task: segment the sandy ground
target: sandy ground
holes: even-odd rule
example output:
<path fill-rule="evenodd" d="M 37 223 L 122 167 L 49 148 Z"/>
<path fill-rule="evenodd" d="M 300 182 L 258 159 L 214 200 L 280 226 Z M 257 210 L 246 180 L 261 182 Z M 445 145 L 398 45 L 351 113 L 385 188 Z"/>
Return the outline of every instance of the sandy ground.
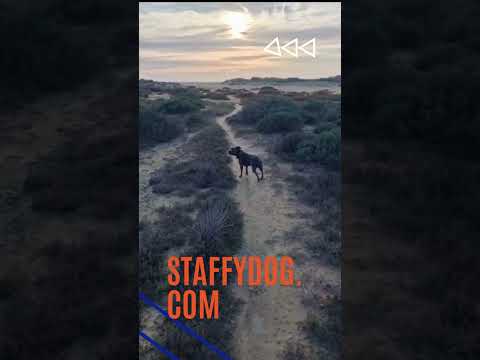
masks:
<path fill-rule="evenodd" d="M 340 272 L 327 268 L 322 268 L 310 262 L 302 244 L 291 238 L 296 229 L 308 230 L 310 226 L 305 218 L 313 211 L 298 201 L 288 188 L 284 179 L 292 170 L 290 165 L 276 161 L 269 156 L 265 149 L 248 138 L 237 137 L 225 118 L 240 111 L 242 106 L 236 103 L 234 112 L 217 119 L 219 125 L 227 132 L 230 143 L 236 146 L 241 146 L 244 151 L 259 156 L 264 162 L 265 179 L 258 183 L 254 174 L 240 178 L 233 195 L 238 202 L 244 215 L 244 244 L 240 255 L 274 255 L 279 256 L 286 255 L 291 256 L 296 260 L 295 278 L 302 281 L 307 270 L 311 281 L 312 272 L 323 278 L 322 281 L 339 285 L 340 281 Z M 258 359 L 278 359 L 283 346 L 289 341 L 308 346 L 308 342 L 304 337 L 299 327 L 306 318 L 307 310 L 302 301 L 306 288 L 302 285 L 293 287 L 276 286 L 268 288 L 264 287 L 237 287 L 235 293 L 245 304 L 241 310 L 233 338 L 235 351 L 234 358 L 243 360 Z M 232 171 L 238 176 L 239 168 L 236 159 L 232 164 Z"/>
<path fill-rule="evenodd" d="M 306 349 L 311 348 L 300 327 L 307 316 L 308 305 L 304 301 L 312 283 L 325 285 L 324 293 L 339 292 L 340 287 L 340 273 L 338 269 L 319 265 L 317 261 L 311 259 L 301 239 L 307 236 L 313 236 L 315 231 L 308 222 L 313 210 L 300 202 L 289 188 L 285 180 L 292 170 L 290 164 L 277 161 L 256 141 L 249 136 L 238 137 L 225 119 L 242 110 L 236 98 L 231 98 L 235 103 L 235 109 L 232 113 L 217 118 L 218 124 L 226 131 L 230 143 L 260 157 L 264 163 L 265 179 L 259 183 L 252 172 L 238 179 L 238 183 L 232 194 L 244 216 L 244 240 L 242 248 L 237 256 L 250 255 L 267 256 L 265 255 L 292 256 L 295 260 L 295 279 L 306 282 L 294 287 L 277 286 L 268 288 L 264 287 L 235 287 L 235 294 L 243 303 L 238 316 L 232 341 L 234 350 L 231 356 L 237 360 L 251 360 L 256 359 L 269 360 L 278 359 L 285 344 L 290 341 L 301 345 Z M 155 215 L 154 210 L 160 206 L 178 202 L 179 198 L 153 194 L 148 182 L 153 171 L 164 166 L 168 160 L 176 158 L 182 146 L 188 139 L 183 137 L 169 143 L 158 145 L 151 149 L 140 153 L 139 168 L 139 199 L 140 203 L 139 216 L 140 220 L 151 220 Z M 151 311 L 147 310 L 142 316 L 142 327 L 146 332 L 157 331 L 162 320 Z M 239 176 L 239 167 L 236 159 L 231 165 L 234 175 Z M 297 239 L 294 235 L 300 231 L 303 235 Z"/>

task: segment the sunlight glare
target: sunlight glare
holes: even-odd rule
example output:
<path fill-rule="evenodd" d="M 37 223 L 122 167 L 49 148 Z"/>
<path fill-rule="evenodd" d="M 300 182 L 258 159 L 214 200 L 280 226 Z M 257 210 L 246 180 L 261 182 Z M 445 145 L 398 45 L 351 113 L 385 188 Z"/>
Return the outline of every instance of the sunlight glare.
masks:
<path fill-rule="evenodd" d="M 252 20 L 250 15 L 248 13 L 232 12 L 227 12 L 223 17 L 224 23 L 230 27 L 230 31 L 232 38 L 238 39 L 243 38 L 246 32 L 247 32 L 251 25 Z"/>

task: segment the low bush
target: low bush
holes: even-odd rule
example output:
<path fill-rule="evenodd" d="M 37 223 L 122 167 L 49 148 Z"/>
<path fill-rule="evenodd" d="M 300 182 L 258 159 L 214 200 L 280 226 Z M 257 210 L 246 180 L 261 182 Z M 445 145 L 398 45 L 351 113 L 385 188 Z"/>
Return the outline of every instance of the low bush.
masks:
<path fill-rule="evenodd" d="M 146 146 L 153 145 L 160 142 L 167 142 L 179 136 L 186 131 L 195 131 L 205 124 L 208 118 L 214 116 L 214 112 L 210 111 L 201 111 L 205 106 L 204 102 L 199 98 L 193 90 L 180 88 L 182 89 L 178 89 L 182 95 L 176 95 L 171 99 L 157 99 L 151 100 L 144 97 L 139 98 L 139 141 L 141 146 Z M 184 94 L 185 92 L 191 95 L 188 99 Z M 151 90 L 147 89 L 145 94 L 148 95 Z M 144 90 L 146 85 L 143 85 Z"/>
<path fill-rule="evenodd" d="M 315 134 L 296 132 L 289 134 L 284 137 L 276 144 L 274 149 L 276 153 L 291 161 L 308 162 L 317 162 L 334 169 L 338 168 L 340 164 L 341 148 L 341 141 L 340 128 L 335 126 L 328 130 L 324 131 L 319 134 Z"/>
<path fill-rule="evenodd" d="M 301 117 L 298 112 L 279 111 L 267 114 L 263 119 L 258 122 L 257 127 L 258 131 L 265 133 L 270 133 L 287 132 L 292 131 L 299 130 L 303 127 L 303 122 Z"/>
<path fill-rule="evenodd" d="M 241 239 L 242 216 L 233 200 L 223 194 L 217 196 L 209 197 L 200 203 L 201 208 L 197 216 L 193 229 L 196 235 L 197 247 L 207 255 L 220 255 L 232 253 L 236 251 L 240 245 Z"/>
<path fill-rule="evenodd" d="M 164 112 L 168 114 L 183 114 L 197 111 L 203 108 L 204 104 L 200 98 L 192 97 L 189 98 L 185 97 L 175 97 L 175 98 L 168 100 L 160 107 L 160 111 Z"/>
<path fill-rule="evenodd" d="M 228 100 L 228 96 L 224 93 L 222 92 L 216 91 L 214 92 L 209 92 L 203 96 L 207 99 L 220 100 Z"/>
<path fill-rule="evenodd" d="M 306 124 L 315 124 L 327 122 L 338 123 L 340 120 L 340 101 L 331 101 L 325 100 L 311 99 L 305 101 L 302 107 L 302 116 Z"/>
<path fill-rule="evenodd" d="M 306 322 L 305 327 L 306 332 L 311 339 L 318 350 L 318 355 L 323 359 L 332 360 L 336 359 L 340 356 L 342 339 L 342 309 L 340 301 L 337 299 L 333 299 L 329 302 L 321 305 L 318 311 L 310 313 Z"/>
<path fill-rule="evenodd" d="M 183 122 L 179 119 L 170 118 L 167 116 L 149 109 L 150 110 L 140 111 L 139 118 L 139 140 L 141 144 L 144 144 L 169 141 L 182 134 L 184 130 L 183 127 Z"/>
<path fill-rule="evenodd" d="M 306 245 L 312 257 L 325 260 L 331 264 L 336 266 L 340 263 L 341 257 L 341 231 L 340 222 L 341 218 L 340 195 L 340 186 L 341 182 L 340 175 L 336 172 L 333 171 L 329 172 L 324 172 L 313 175 L 312 174 L 302 175 L 298 174 L 289 176 L 287 179 L 294 189 L 296 194 L 301 201 L 314 208 L 316 213 L 313 217 L 313 228 L 320 230 L 320 236 L 306 239 Z"/>
<path fill-rule="evenodd" d="M 306 334 L 313 344 L 313 350 L 296 342 L 292 341 L 287 342 L 281 354 L 281 359 L 286 360 L 297 360 L 316 359 L 335 360 L 341 357 L 342 329 L 341 303 L 336 297 L 330 300 L 318 300 L 315 311 L 310 311 L 303 325 L 303 330 Z"/>
<path fill-rule="evenodd" d="M 191 227 L 193 235 L 190 246 L 183 251 L 184 255 L 194 258 L 198 256 L 227 256 L 238 251 L 242 237 L 242 216 L 236 203 L 223 192 L 217 192 L 199 200 L 196 204 L 198 212 Z M 230 341 L 233 335 L 233 328 L 232 324 L 239 308 L 239 301 L 233 296 L 231 288 L 222 286 L 220 282 L 220 274 L 217 274 L 217 279 L 214 286 L 187 286 L 183 288 L 195 291 L 206 290 L 208 294 L 213 290 L 218 290 L 221 303 L 220 321 L 195 319 L 189 320 L 189 326 L 202 336 L 207 338 L 228 353 L 232 351 Z M 195 359 L 212 359 L 216 356 L 207 348 L 174 327 L 171 322 L 163 324 L 167 328 L 165 343 L 171 351 L 182 358 Z M 192 262 L 190 272 L 194 273 L 194 266 Z M 209 265 L 206 263 L 206 272 L 209 273 Z"/>
<path fill-rule="evenodd" d="M 295 157 L 302 161 L 316 161 L 335 168 L 339 167 L 341 146 L 340 129 L 336 128 L 331 130 L 323 132 L 313 137 L 309 137 L 298 144 L 297 149 L 295 153 Z"/>
<path fill-rule="evenodd" d="M 336 230 L 331 227 L 324 229 L 320 229 L 324 231 L 319 237 L 315 237 L 307 239 L 306 244 L 306 248 L 311 255 L 315 258 L 319 259 L 335 266 L 337 266 L 340 264 L 341 256 L 341 235 L 340 231 Z"/>
<path fill-rule="evenodd" d="M 141 290 L 147 293 L 155 292 L 163 279 L 164 272 L 160 271 L 163 269 L 163 255 L 170 249 L 180 247 L 189 242 L 193 238 L 192 225 L 193 223 L 187 212 L 179 206 L 174 207 L 163 207 L 158 210 L 158 220 L 146 223 L 142 223 L 139 234 L 139 281 Z"/>
<path fill-rule="evenodd" d="M 213 187 L 227 189 L 231 186 L 231 176 L 217 163 L 207 162 L 203 162 L 195 160 L 185 162 L 177 163 L 173 165 L 167 164 L 167 166 L 155 175 L 150 181 L 155 193 L 174 193 L 180 196 L 191 196 L 198 190 L 207 189 Z"/>
<path fill-rule="evenodd" d="M 268 115 L 275 112 L 294 113 L 299 113 L 300 110 L 297 104 L 287 97 L 283 96 L 265 96 L 258 98 L 254 98 L 247 101 L 242 111 L 236 116 L 232 118 L 232 121 L 247 125 L 255 125 L 257 124 Z"/>
<path fill-rule="evenodd" d="M 307 135 L 301 132 L 295 132 L 288 134 L 279 141 L 276 145 L 274 151 L 279 154 L 288 155 L 295 154 L 299 144 L 305 139 Z"/>
<path fill-rule="evenodd" d="M 228 144 L 223 130 L 217 125 L 213 123 L 194 136 L 192 138 L 187 145 L 190 153 L 195 155 L 192 159 L 182 162 L 169 163 L 163 168 L 156 172 L 150 179 L 150 183 L 153 187 L 153 191 L 159 193 L 170 193 L 174 192 L 180 196 L 191 196 L 199 190 L 212 188 L 221 189 L 229 189 L 233 187 L 235 182 L 232 174 L 228 165 L 231 160 L 226 151 Z"/>

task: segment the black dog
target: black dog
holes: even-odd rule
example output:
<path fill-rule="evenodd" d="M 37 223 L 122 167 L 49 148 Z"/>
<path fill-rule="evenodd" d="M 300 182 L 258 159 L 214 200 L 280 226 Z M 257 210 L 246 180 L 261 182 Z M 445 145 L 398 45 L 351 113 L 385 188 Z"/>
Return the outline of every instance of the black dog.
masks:
<path fill-rule="evenodd" d="M 240 170 L 240 179 L 243 174 L 243 166 L 246 170 L 246 174 L 248 177 L 248 166 L 251 166 L 253 171 L 257 177 L 257 181 L 263 180 L 263 165 L 261 161 L 257 156 L 248 154 L 240 149 L 242 148 L 238 146 L 237 147 L 233 147 L 227 152 L 231 155 L 236 156 L 239 162 Z M 261 172 L 261 179 L 256 171 L 257 167 Z"/>

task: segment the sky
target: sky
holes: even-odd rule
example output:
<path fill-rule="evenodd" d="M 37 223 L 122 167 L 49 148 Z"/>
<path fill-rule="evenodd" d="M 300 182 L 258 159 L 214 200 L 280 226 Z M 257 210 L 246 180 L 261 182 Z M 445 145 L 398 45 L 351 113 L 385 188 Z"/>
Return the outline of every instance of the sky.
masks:
<path fill-rule="evenodd" d="M 161 81 L 177 81 L 181 82 L 210 81 L 214 82 L 238 77 L 249 78 L 254 76 L 263 77 L 285 77 L 317 78 L 337 75 L 341 74 L 341 6 L 339 2 L 323 3 L 213 3 L 156 3 L 140 2 L 139 7 L 139 50 L 140 78 Z M 300 51 L 297 58 L 283 51 L 281 57 L 265 52 L 264 47 L 278 36 L 280 47 L 297 38 L 299 47 L 315 37 L 316 57 L 314 58 Z M 294 44 L 286 49 L 294 52 Z M 306 51 L 312 51 L 309 45 Z"/>

